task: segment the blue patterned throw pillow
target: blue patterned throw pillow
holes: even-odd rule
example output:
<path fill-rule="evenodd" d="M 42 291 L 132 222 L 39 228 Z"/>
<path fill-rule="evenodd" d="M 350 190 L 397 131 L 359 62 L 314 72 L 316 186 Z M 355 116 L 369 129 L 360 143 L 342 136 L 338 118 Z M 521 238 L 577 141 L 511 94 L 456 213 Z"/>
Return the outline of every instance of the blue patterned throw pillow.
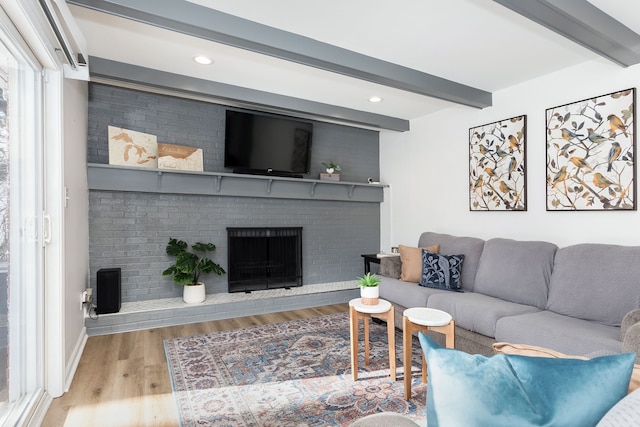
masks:
<path fill-rule="evenodd" d="M 423 269 L 420 284 L 421 286 L 461 292 L 462 285 L 461 276 L 462 266 L 465 255 L 440 255 L 423 249 L 422 254 L 422 263 Z"/>

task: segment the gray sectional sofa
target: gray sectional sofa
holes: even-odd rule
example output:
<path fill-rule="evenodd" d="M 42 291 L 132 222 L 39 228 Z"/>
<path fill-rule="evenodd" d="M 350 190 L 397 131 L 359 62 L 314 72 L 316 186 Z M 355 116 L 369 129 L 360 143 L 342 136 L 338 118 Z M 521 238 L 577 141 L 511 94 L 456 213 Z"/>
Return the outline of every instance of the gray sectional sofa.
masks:
<path fill-rule="evenodd" d="M 402 325 L 402 313 L 405 308 L 421 306 L 443 310 L 451 314 L 456 322 L 456 348 L 472 353 L 491 355 L 493 342 L 505 342 L 527 344 L 549 348 L 566 354 L 590 357 L 634 351 L 640 364 L 640 247 L 600 244 L 580 244 L 561 248 L 549 242 L 533 241 L 520 241 L 498 238 L 486 240 L 426 232 L 419 237 L 418 248 L 439 244 L 441 255 L 465 255 L 461 273 L 463 293 L 425 287 L 415 283 L 402 281 L 394 274 L 389 277 L 384 276 L 385 271 L 393 271 L 387 263 L 400 263 L 399 258 L 381 258 L 381 274 L 380 297 L 395 304 L 396 325 Z"/>

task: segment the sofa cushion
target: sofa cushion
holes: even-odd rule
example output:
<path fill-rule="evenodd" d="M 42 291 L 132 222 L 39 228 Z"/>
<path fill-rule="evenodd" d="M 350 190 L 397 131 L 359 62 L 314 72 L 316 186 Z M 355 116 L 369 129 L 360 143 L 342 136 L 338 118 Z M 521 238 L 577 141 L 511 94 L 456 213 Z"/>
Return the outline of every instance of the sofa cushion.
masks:
<path fill-rule="evenodd" d="M 583 356 L 568 355 L 543 347 L 521 344 L 517 344 L 502 342 L 493 343 L 493 348 L 496 354 L 514 354 L 526 356 L 544 357 L 553 358 L 573 358 L 586 360 L 587 358 Z M 640 387 L 640 365 L 634 364 L 629 386 L 628 393 L 632 392 Z"/>
<path fill-rule="evenodd" d="M 640 307 L 640 247 L 598 244 L 580 244 L 558 249 L 550 283 L 548 302 L 546 308 L 557 313 L 582 319 L 595 321 L 609 326 L 620 326 L 625 315 L 632 310 Z"/>
<path fill-rule="evenodd" d="M 422 270 L 422 249 L 426 249 L 432 252 L 437 253 L 439 250 L 439 246 L 435 244 L 430 246 L 422 248 L 420 247 L 412 247 L 403 245 L 399 245 L 399 250 L 401 261 L 401 273 L 400 280 L 417 283 L 421 280 Z"/>
<path fill-rule="evenodd" d="M 442 290 L 422 287 L 416 283 L 403 281 L 382 276 L 380 276 L 381 282 L 379 286 L 379 294 L 381 298 L 405 308 L 416 307 L 420 306 L 425 307 L 428 299 L 432 294 L 446 292 Z"/>
<path fill-rule="evenodd" d="M 422 250 L 422 272 L 421 279 L 419 283 L 422 286 L 447 290 L 457 291 L 461 291 L 461 272 L 464 259 L 464 255 L 442 255 L 425 250 Z"/>
<path fill-rule="evenodd" d="M 534 241 L 520 241 L 497 238 L 486 241 L 482 253 L 476 276 L 474 291 L 515 303 L 531 305 L 543 310 L 547 302 L 548 288 L 557 246 L 551 243 Z"/>
<path fill-rule="evenodd" d="M 549 348 L 560 352 L 582 356 L 589 356 L 616 353 L 620 353 L 622 349 L 622 344 L 619 340 L 619 328 L 574 318 L 547 311 L 500 318 L 497 323 L 495 335 L 496 341 L 514 342 L 539 346 Z"/>
<path fill-rule="evenodd" d="M 468 354 L 458 350 L 442 348 L 425 334 L 420 331 L 419 339 L 425 355 L 428 370 L 427 395 L 427 422 L 429 427 L 448 426 L 482 427 L 519 426 L 552 426 L 556 427 L 593 426 L 619 401 L 625 396 L 633 364 L 634 357 L 630 354 L 599 357 L 591 360 L 557 359 L 511 355 L 498 355 L 490 357 Z"/>
<path fill-rule="evenodd" d="M 430 232 L 425 232 L 420 235 L 418 246 L 423 247 L 435 244 L 439 244 L 440 249 L 439 254 L 450 255 L 465 254 L 465 259 L 462 271 L 462 288 L 466 291 L 474 291 L 475 278 L 479 260 L 484 246 L 484 240 L 478 238 L 468 237 L 459 237 L 445 234 Z"/>
<path fill-rule="evenodd" d="M 535 307 L 513 303 L 496 298 L 477 293 L 469 292 L 461 293 L 446 292 L 431 295 L 427 302 L 427 307 L 442 310 L 452 315 L 455 320 L 457 326 L 490 337 L 495 337 L 495 332 L 496 322 L 502 317 L 534 312 L 539 311 Z"/>

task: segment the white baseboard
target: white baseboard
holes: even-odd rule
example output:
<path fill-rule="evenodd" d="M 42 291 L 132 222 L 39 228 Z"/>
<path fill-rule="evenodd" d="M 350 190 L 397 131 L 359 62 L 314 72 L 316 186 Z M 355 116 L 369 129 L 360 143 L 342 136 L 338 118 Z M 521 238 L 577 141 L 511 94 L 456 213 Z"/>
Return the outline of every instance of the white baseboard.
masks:
<path fill-rule="evenodd" d="M 71 384 L 79 363 L 85 347 L 88 337 L 87 332 L 84 326 L 80 335 L 71 355 L 69 364 L 66 368 L 65 373 L 65 392 L 69 391 Z"/>

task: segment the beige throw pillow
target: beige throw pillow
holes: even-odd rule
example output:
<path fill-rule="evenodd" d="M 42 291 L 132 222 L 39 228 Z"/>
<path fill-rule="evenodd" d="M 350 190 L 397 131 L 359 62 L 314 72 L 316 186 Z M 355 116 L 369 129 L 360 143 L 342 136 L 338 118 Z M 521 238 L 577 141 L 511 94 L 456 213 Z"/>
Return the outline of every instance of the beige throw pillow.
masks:
<path fill-rule="evenodd" d="M 437 253 L 439 252 L 439 244 L 438 244 L 423 248 L 417 247 L 412 247 L 401 245 L 399 245 L 399 251 L 402 264 L 402 272 L 400 278 L 402 281 L 419 283 L 420 281 L 422 273 L 422 249 Z"/>
<path fill-rule="evenodd" d="M 545 348 L 536 346 L 521 344 L 514 344 L 502 342 L 493 343 L 493 348 L 496 354 L 513 354 L 525 356 L 543 357 L 552 358 L 566 358 L 588 360 L 588 357 L 568 355 Z M 632 373 L 628 393 L 640 388 L 640 365 L 635 363 Z"/>

